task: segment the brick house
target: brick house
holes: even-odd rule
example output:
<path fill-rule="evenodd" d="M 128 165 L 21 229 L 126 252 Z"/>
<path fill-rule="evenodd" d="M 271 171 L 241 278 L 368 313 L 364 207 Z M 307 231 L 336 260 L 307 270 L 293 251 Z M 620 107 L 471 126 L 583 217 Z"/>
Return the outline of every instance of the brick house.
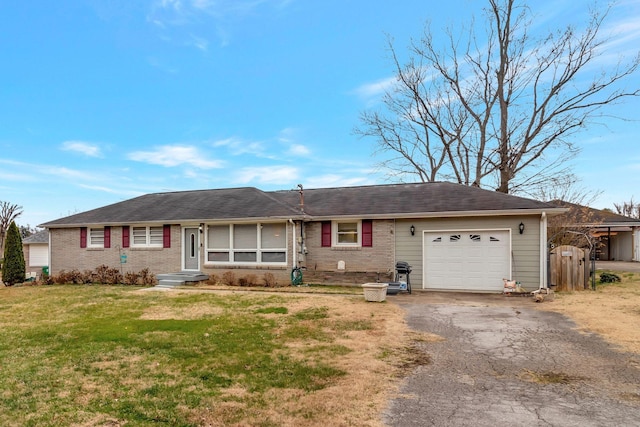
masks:
<path fill-rule="evenodd" d="M 156 274 L 189 271 L 220 275 L 231 270 L 237 275 L 273 273 L 280 282 L 289 282 L 292 268 L 301 267 L 306 283 L 328 283 L 357 284 L 374 281 L 387 281 L 393 277 L 396 261 L 407 261 L 413 268 L 411 279 L 414 288 L 478 291 L 501 291 L 503 278 L 512 278 L 531 291 L 543 285 L 546 277 L 546 222 L 548 216 L 563 213 L 565 209 L 533 200 L 462 185 L 443 183 L 432 183 L 380 185 L 280 191 L 264 191 L 254 188 L 217 189 L 149 194 L 42 224 L 50 233 L 50 273 L 74 269 L 92 269 L 102 264 L 119 267 L 132 272 L 147 268 Z"/>

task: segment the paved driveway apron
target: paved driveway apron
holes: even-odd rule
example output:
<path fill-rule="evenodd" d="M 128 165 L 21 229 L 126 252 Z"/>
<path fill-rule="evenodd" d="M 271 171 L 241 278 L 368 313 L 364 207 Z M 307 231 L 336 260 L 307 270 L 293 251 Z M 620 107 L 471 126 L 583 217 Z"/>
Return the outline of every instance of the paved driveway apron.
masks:
<path fill-rule="evenodd" d="M 596 335 L 578 332 L 574 323 L 563 315 L 534 309 L 530 298 L 487 296 L 487 301 L 432 302 L 438 298 L 415 294 L 389 297 L 388 301 L 397 303 L 407 311 L 407 322 L 412 329 L 442 336 L 442 341 L 420 343 L 419 348 L 431 357 L 431 363 L 416 368 L 403 383 L 399 396 L 393 399 L 382 421 L 392 426 L 640 426 L 640 356 L 619 351 Z"/>

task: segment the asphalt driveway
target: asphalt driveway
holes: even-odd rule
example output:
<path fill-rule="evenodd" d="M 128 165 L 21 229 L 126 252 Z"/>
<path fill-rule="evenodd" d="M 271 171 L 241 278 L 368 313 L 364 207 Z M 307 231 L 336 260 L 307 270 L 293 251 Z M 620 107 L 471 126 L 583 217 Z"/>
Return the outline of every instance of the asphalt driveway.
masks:
<path fill-rule="evenodd" d="M 415 292 L 411 295 L 388 296 L 387 300 L 398 304 L 406 310 L 408 324 L 413 329 L 439 335 L 442 341 L 419 343 L 419 349 L 429 355 L 431 363 L 417 367 L 403 383 L 399 396 L 393 399 L 382 421 L 392 426 L 640 426 L 640 355 L 622 352 L 596 335 L 577 332 L 573 322 L 563 315 L 535 309 L 531 298 L 496 295 L 475 295 Z"/>

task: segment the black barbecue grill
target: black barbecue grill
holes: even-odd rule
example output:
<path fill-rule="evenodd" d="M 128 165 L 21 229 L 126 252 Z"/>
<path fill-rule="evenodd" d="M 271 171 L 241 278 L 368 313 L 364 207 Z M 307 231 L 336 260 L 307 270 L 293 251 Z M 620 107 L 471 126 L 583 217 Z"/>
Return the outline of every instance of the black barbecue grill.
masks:
<path fill-rule="evenodd" d="M 393 294 L 397 293 L 401 291 L 405 291 L 411 294 L 411 287 L 410 280 L 411 266 L 407 262 L 403 261 L 397 261 L 395 267 L 396 272 L 394 282 L 389 283 L 388 288 L 388 294 Z"/>

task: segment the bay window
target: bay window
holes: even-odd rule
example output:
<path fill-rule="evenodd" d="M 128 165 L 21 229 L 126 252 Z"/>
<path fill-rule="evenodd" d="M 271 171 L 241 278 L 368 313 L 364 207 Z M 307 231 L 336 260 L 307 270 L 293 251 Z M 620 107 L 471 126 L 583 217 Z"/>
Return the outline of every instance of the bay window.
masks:
<path fill-rule="evenodd" d="M 286 265 L 287 240 L 286 235 L 286 223 L 254 223 L 248 224 L 212 225 L 207 226 L 206 241 L 206 259 L 208 263 L 266 264 L 279 264 Z"/>

